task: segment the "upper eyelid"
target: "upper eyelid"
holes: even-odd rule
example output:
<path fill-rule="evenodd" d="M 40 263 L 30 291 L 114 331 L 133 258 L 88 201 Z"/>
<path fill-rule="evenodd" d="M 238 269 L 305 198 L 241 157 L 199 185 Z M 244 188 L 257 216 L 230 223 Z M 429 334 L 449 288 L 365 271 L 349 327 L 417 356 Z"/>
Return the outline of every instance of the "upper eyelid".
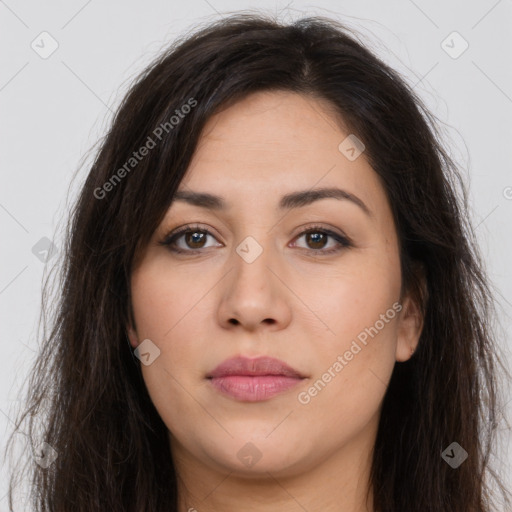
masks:
<path fill-rule="evenodd" d="M 208 228 L 203 227 L 197 224 L 185 224 L 185 225 L 172 231 L 165 235 L 163 239 L 157 244 L 162 245 L 172 245 L 171 242 L 174 243 L 188 232 L 199 231 L 211 236 L 217 240 L 217 236 Z M 337 237 L 347 243 L 343 243 L 338 240 L 336 240 L 337 243 L 343 245 L 352 245 L 352 241 L 344 232 L 338 233 L 333 229 L 326 227 L 317 224 L 303 228 L 297 233 L 293 237 L 294 240 L 303 236 L 311 232 L 324 232 L 327 236 L 335 239 Z M 198 249 L 183 249 L 184 252 L 202 251 L 202 248 Z M 321 250 L 316 252 L 322 252 Z"/>
<path fill-rule="evenodd" d="M 213 232 L 212 232 L 211 228 L 206 228 L 198 225 L 192 224 L 185 224 L 185 225 L 167 232 L 163 237 L 163 242 L 177 236 L 183 236 L 186 232 L 201 231 L 205 232 L 209 235 L 214 236 L 212 237 L 217 238 L 217 235 Z"/>
<path fill-rule="evenodd" d="M 217 236 L 214 231 L 213 233 L 211 228 L 204 227 L 191 223 L 193 224 L 186 224 L 182 226 L 167 232 L 163 237 L 164 241 L 165 240 L 177 235 L 182 235 L 187 232 L 192 231 L 202 231 L 217 238 Z M 313 225 L 306 227 L 301 227 L 299 231 L 293 236 L 296 237 L 305 234 L 313 230 L 321 231 L 330 232 L 331 236 L 336 235 L 348 239 L 350 238 L 343 232 L 337 233 L 335 228 L 331 228 L 319 225 Z"/>

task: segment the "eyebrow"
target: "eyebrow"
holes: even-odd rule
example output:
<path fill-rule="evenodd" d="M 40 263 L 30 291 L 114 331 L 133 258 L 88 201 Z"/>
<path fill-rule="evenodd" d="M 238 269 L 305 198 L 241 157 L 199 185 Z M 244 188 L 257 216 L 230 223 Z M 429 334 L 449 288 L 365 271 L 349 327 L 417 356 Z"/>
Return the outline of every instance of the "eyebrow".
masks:
<path fill-rule="evenodd" d="M 287 194 L 282 197 L 279 203 L 279 210 L 288 210 L 303 207 L 322 199 L 330 198 L 349 201 L 361 208 L 368 216 L 372 217 L 372 212 L 360 198 L 349 192 L 338 188 L 320 188 L 308 190 L 300 191 Z M 227 209 L 227 204 L 224 198 L 208 193 L 180 190 L 175 193 L 173 200 L 185 202 L 192 205 L 218 211 Z"/>

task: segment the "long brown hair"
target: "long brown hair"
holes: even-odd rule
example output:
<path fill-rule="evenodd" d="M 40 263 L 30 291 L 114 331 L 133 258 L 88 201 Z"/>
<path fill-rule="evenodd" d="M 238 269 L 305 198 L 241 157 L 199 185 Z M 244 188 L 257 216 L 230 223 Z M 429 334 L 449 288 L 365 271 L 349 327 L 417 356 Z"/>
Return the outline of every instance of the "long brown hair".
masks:
<path fill-rule="evenodd" d="M 163 52 L 136 80 L 120 106 L 86 178 L 68 224 L 57 306 L 30 379 L 26 408 L 16 425 L 31 439 L 47 443 L 58 455 L 46 469 L 29 460 L 32 505 L 39 511 L 177 511 L 177 488 L 166 428 L 151 401 L 126 335 L 127 324 L 134 321 L 130 295 L 130 277 L 134 262 L 164 216 L 189 165 L 204 124 L 214 113 L 258 90 L 286 90 L 329 101 L 334 112 L 366 146 L 365 156 L 381 179 L 390 202 L 398 231 L 404 289 L 411 292 L 424 310 L 425 322 L 417 351 L 407 363 L 397 363 L 385 396 L 374 453 L 371 477 L 376 512 L 488 512 L 493 509 L 487 474 L 498 422 L 497 349 L 492 331 L 493 299 L 467 215 L 467 199 L 461 174 L 442 146 L 434 118 L 402 78 L 362 45 L 342 23 L 321 17 L 305 18 L 286 25 L 266 16 L 237 14 L 203 27 Z M 469 454 L 466 460 L 455 470 L 440 455 L 454 440 Z M 505 501 L 507 491 L 498 481 Z M 12 508 L 13 479 L 9 499 Z"/>

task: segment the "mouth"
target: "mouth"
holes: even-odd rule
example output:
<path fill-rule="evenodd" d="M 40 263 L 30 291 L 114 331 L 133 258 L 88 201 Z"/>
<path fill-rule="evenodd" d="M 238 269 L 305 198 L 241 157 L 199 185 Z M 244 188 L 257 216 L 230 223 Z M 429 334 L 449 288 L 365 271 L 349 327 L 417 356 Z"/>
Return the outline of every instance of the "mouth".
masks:
<path fill-rule="evenodd" d="M 267 400 L 296 386 L 306 378 L 299 372 L 282 361 L 268 357 L 249 358 L 243 357 L 234 357 L 223 362 L 207 375 L 207 379 L 217 391 L 238 401 L 257 402 Z"/>

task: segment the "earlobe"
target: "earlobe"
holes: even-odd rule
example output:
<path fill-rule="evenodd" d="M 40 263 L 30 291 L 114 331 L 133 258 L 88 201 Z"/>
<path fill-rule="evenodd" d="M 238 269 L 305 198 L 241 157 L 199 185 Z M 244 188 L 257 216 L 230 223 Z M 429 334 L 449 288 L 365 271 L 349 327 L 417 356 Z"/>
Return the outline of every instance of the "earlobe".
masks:
<path fill-rule="evenodd" d="M 398 319 L 397 341 L 396 352 L 396 360 L 399 362 L 404 362 L 410 359 L 416 350 L 423 327 L 424 320 L 422 312 L 416 301 L 407 296 L 403 303 L 403 308 Z"/>

